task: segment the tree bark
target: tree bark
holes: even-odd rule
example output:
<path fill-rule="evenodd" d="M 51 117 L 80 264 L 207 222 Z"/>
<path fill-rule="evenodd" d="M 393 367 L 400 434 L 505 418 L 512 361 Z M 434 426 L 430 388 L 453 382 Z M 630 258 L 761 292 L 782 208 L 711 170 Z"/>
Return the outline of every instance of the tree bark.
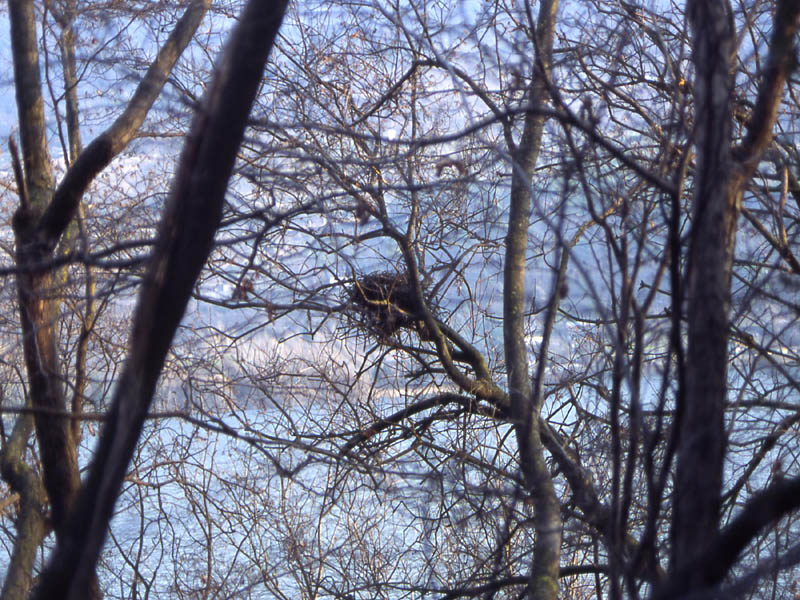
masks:
<path fill-rule="evenodd" d="M 59 540 L 68 511 L 77 496 L 80 480 L 77 458 L 77 426 L 61 416 L 68 408 L 58 346 L 57 331 L 62 301 L 63 270 L 49 268 L 56 247 L 78 211 L 82 195 L 95 176 L 128 144 L 148 113 L 180 55 L 191 40 L 209 5 L 210 0 L 196 0 L 190 4 L 134 94 L 127 108 L 111 127 L 76 157 L 80 144 L 77 116 L 71 25 L 62 41 L 69 127 L 71 164 L 64 178 L 55 191 L 47 142 L 33 0 L 10 0 L 9 7 L 15 85 L 23 160 L 23 175 L 18 181 L 21 202 L 13 220 L 16 246 L 17 284 L 23 347 L 32 407 L 40 410 L 33 419 L 41 458 L 44 484 L 52 511 L 51 523 Z M 27 556 L 31 519 L 21 520 L 14 556 Z M 33 514 L 25 503 L 32 494 L 19 490 L 27 514 Z M 76 390 L 82 390 L 82 382 L 76 381 Z M 12 459 L 6 450 L 3 461 Z M 92 595 L 97 596 L 100 592 L 93 586 Z M 9 467 L 3 473 L 14 473 Z M 17 582 L 27 581 L 21 575 Z"/>
<path fill-rule="evenodd" d="M 11 489 L 19 494 L 19 506 L 16 522 L 17 539 L 13 547 L 7 568 L 6 576 L 0 596 L 1 600 L 24 600 L 28 595 L 32 584 L 33 568 L 40 545 L 47 531 L 45 516 L 42 508 L 45 504 L 45 495 L 41 482 L 36 473 L 26 462 L 25 455 L 29 439 L 33 429 L 33 416 L 20 414 L 0 456 L 0 473 Z"/>
<path fill-rule="evenodd" d="M 693 32 L 693 61 L 695 68 L 696 173 L 694 183 L 692 225 L 688 264 L 688 344 L 685 401 L 678 408 L 679 436 L 673 507 L 670 586 L 661 597 L 678 597 L 690 590 L 700 590 L 719 582 L 728 571 L 715 566 L 713 552 L 719 535 L 724 461 L 727 442 L 724 419 L 727 397 L 727 349 L 731 303 L 731 280 L 737 223 L 743 193 L 764 151 L 772 141 L 772 132 L 792 58 L 793 39 L 798 30 L 800 2 L 783 0 L 777 6 L 769 53 L 759 86 L 757 99 L 741 146 L 732 146 L 732 109 L 733 83 L 731 63 L 735 37 L 732 13 L 728 0 L 692 0 L 686 5 Z"/>
<path fill-rule="evenodd" d="M 47 145 L 33 2 L 16 0 L 9 3 L 9 10 L 17 101 L 25 180 L 18 183 L 22 202 L 13 220 L 16 243 L 16 261 L 20 271 L 17 276 L 18 299 L 23 336 L 24 355 L 29 379 L 32 405 L 37 408 L 60 410 L 65 408 L 63 387 L 59 364 L 55 330 L 59 304 L 51 272 L 36 267 L 44 258 L 34 242 L 37 222 L 50 202 L 53 182 Z M 40 413 L 35 421 L 44 473 L 45 486 L 50 497 L 53 525 L 58 528 L 79 485 L 76 449 L 72 443 L 70 427 L 64 419 Z"/>
<path fill-rule="evenodd" d="M 286 7 L 286 1 L 267 2 L 252 0 L 245 9 L 226 49 L 186 142 L 137 307 L 126 360 L 88 477 L 70 517 L 66 532 L 61 538 L 34 597 L 40 600 L 54 598 L 83 599 L 94 571 L 118 494 L 145 420 L 166 355 L 192 293 L 196 280 L 213 246 L 214 236 L 221 219 L 225 192 L 252 105 L 259 88 L 267 56 L 274 42 Z"/>
<path fill-rule="evenodd" d="M 520 461 L 525 483 L 534 505 L 534 527 L 536 536 L 527 597 L 531 600 L 555 600 L 558 596 L 558 582 L 561 547 L 561 521 L 560 508 L 546 460 L 539 425 L 542 395 L 532 395 L 527 362 L 528 355 L 524 338 L 525 278 L 528 232 L 531 208 L 531 181 L 539 153 L 545 121 L 544 116 L 530 112 L 526 115 L 522 136 L 518 145 L 514 145 L 509 132 L 507 136 L 513 160 L 512 183 L 504 271 L 504 350 L 506 362 L 511 416 L 514 422 L 520 455 Z M 551 75 L 553 42 L 558 0 L 546 0 L 540 3 L 535 36 L 535 63 L 528 101 L 532 107 L 543 106 L 548 100 L 548 82 Z"/>
<path fill-rule="evenodd" d="M 695 560 L 699 549 L 718 528 L 724 454 L 726 443 L 724 416 L 727 387 L 727 347 L 731 273 L 738 200 L 733 183 L 731 94 L 732 82 L 730 63 L 734 40 L 732 14 L 727 0 L 689 1 L 687 8 L 693 29 L 693 60 L 696 72 L 694 92 L 696 111 L 696 170 L 692 206 L 692 232 L 689 253 L 688 314 L 688 341 L 685 406 L 679 407 L 680 442 L 678 447 L 672 539 L 672 565 L 679 569 Z M 688 590 L 697 585 L 697 581 L 690 581 Z"/>

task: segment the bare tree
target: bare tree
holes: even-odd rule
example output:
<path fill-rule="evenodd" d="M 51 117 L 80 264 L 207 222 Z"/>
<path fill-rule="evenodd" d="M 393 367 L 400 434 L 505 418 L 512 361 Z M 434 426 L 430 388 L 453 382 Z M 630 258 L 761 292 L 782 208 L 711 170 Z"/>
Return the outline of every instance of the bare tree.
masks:
<path fill-rule="evenodd" d="M 72 27 L 76 9 L 75 2 L 43 7 L 54 12 L 62 33 L 59 42 L 62 50 L 69 147 L 69 165 L 59 185 L 54 185 L 47 144 L 33 2 L 10 2 L 10 15 L 23 161 L 12 146 L 20 205 L 14 217 L 17 283 L 32 412 L 20 415 L 3 451 L 3 474 L 20 499 L 17 536 L 3 597 L 25 597 L 31 584 L 34 556 L 45 533 L 44 492 L 49 498 L 57 544 L 51 568 L 37 588 L 37 597 L 69 596 L 76 597 L 99 596 L 95 566 L 121 483 L 137 441 L 166 354 L 196 278 L 210 249 L 221 214 L 221 204 L 253 97 L 256 93 L 266 57 L 281 20 L 284 4 L 253 6 L 243 14 L 247 24 L 238 31 L 200 114 L 177 180 L 146 279 L 149 300 L 142 299 L 130 349 L 131 357 L 116 394 L 134 394 L 114 402 L 101 445 L 80 502 L 76 505 L 80 483 L 77 458 L 78 428 L 65 416 L 69 408 L 62 379 L 57 334 L 65 271 L 54 260 L 68 250 L 77 228 L 69 226 L 79 216 L 81 199 L 89 184 L 133 138 L 207 11 L 209 2 L 191 2 L 160 50 L 120 117 L 85 149 L 81 148 L 77 108 L 75 51 Z M 94 317 L 90 304 L 85 317 L 72 409 L 74 418 L 80 413 L 85 385 L 85 340 Z M 24 448 L 34 420 L 43 470 L 43 486 L 25 463 Z M 186 209 L 197 219 L 189 222 L 180 216 Z M 141 407 L 131 415 L 128 406 L 134 401 Z M 161 326 L 152 320 L 156 314 L 167 320 Z M 167 287 L 167 303 L 158 299 Z"/>
<path fill-rule="evenodd" d="M 19 418 L 3 455 L 4 475 L 24 506 L 17 529 L 27 533 L 18 537 L 4 590 L 11 597 L 24 597 L 30 585 L 34 557 L 46 529 L 42 508 L 46 505 L 43 493 L 47 494 L 52 514 L 51 524 L 60 538 L 66 516 L 76 497 L 80 481 L 77 458 L 77 429 L 62 415 L 68 410 L 81 411 L 84 365 L 79 363 L 74 398 L 70 404 L 63 381 L 57 331 L 61 303 L 59 288 L 64 282 L 65 270 L 51 267 L 55 257 L 69 251 L 79 227 L 69 225 L 78 218 L 81 199 L 89 184 L 133 138 L 159 94 L 181 52 L 188 45 L 209 5 L 200 1 L 190 4 L 134 93 L 126 109 L 106 131 L 82 149 L 78 124 L 74 40 L 70 26 L 75 17 L 75 3 L 64 2 L 52 7 L 62 31 L 61 39 L 68 135 L 68 169 L 56 185 L 48 148 L 36 26 L 36 10 L 33 1 L 9 2 L 9 11 L 22 158 L 14 158 L 20 204 L 14 216 L 18 297 L 25 361 L 29 384 L 29 406 L 37 411 Z M 33 420 L 43 468 L 43 485 L 25 465 L 23 451 Z M 90 308 L 85 316 L 87 329 L 93 317 Z"/>
<path fill-rule="evenodd" d="M 296 92 L 273 105 L 274 119 L 263 124 L 268 146 L 308 167 L 293 180 L 303 194 L 325 194 L 326 204 L 312 230 L 300 220 L 275 235 L 274 248 L 313 246 L 317 258 L 285 253 L 282 265 L 257 249 L 240 253 L 243 269 L 257 272 L 254 298 L 263 300 L 270 318 L 321 315 L 305 331 L 320 337 L 332 311 L 340 311 L 344 324 L 332 334 L 362 345 L 357 374 L 337 385 L 355 395 L 363 378 L 373 382 L 358 402 L 345 395 L 336 409 L 345 413 L 344 456 L 391 470 L 387 455 L 419 456 L 417 476 L 431 464 L 466 462 L 487 479 L 481 494 L 490 494 L 489 471 L 499 465 L 477 458 L 488 448 L 503 457 L 504 445 L 484 438 L 464 454 L 469 431 L 493 422 L 500 440 L 508 424 L 516 427 L 520 455 L 503 469 L 539 483 L 526 488 L 512 477 L 504 480 L 511 499 L 502 518 L 480 503 L 463 522 L 495 523 L 493 542 L 461 574 L 433 577 L 451 588 L 433 587 L 449 598 L 519 586 L 518 567 L 529 555 L 534 565 L 527 594 L 555 594 L 553 564 L 575 581 L 593 581 L 596 595 L 677 595 L 734 580 L 746 567 L 723 566 L 718 544 L 737 528 L 736 505 L 726 487 L 725 469 L 742 469 L 747 459 L 724 463 L 725 453 L 756 434 L 737 403 L 762 381 L 752 373 L 730 382 L 726 367 L 737 354 L 729 348 L 731 283 L 736 212 L 761 162 L 775 126 L 789 127 L 793 108 L 782 103 L 796 18 L 790 8 L 716 5 L 724 19 L 689 5 L 694 34 L 685 31 L 681 9 L 659 12 L 637 4 L 596 2 L 590 18 L 577 6 L 560 7 L 565 18 L 550 60 L 546 33 L 558 23 L 555 4 L 516 9 L 500 3 L 471 15 L 435 2 L 370 10 L 344 4 L 297 21 L 304 40 L 290 48 L 283 84 Z M 730 189 L 720 169 L 705 166 L 703 152 L 725 152 L 721 139 L 733 149 L 737 135 L 753 148 L 724 161 L 736 180 Z M 735 316 L 748 321 L 754 296 L 764 297 L 763 279 L 751 286 L 743 276 L 742 304 Z M 548 122 L 546 166 L 536 169 L 536 128 Z M 704 112 L 710 97 L 732 106 L 729 113 L 711 110 L 725 125 L 713 125 Z M 721 194 L 724 218 L 704 217 L 710 191 Z M 342 14 L 357 22 L 345 37 L 332 36 L 329 20 L 344 21 Z M 523 237 L 501 239 L 494 224 L 500 215 Z M 729 61 L 741 49 L 765 53 L 763 62 Z M 725 58 L 724 77 L 709 74 L 711 51 Z M 788 258 L 788 237 L 769 234 L 774 250 Z M 393 70 L 365 64 L 380 48 Z M 757 528 L 775 525 L 787 509 L 774 509 Z M 727 28 L 729 50 L 715 36 L 711 22 Z M 756 466 L 745 473 L 752 490 L 760 488 Z M 536 272 L 533 294 L 526 295 L 521 281 Z M 505 310 L 496 312 L 498 281 L 503 283 Z M 740 264 L 747 265 L 756 249 L 747 243 Z M 780 369 L 788 387 L 794 386 L 791 370 Z M 582 559 L 583 574 L 564 567 Z M 499 353 L 497 331 L 501 326 L 506 344 Z M 338 394 L 329 373 L 316 372 Z M 667 581 L 687 583 L 682 591 L 666 585 Z M 530 518 L 522 516 L 527 501 L 534 505 Z M 734 76 L 749 83 L 739 92 Z"/>
<path fill-rule="evenodd" d="M 734 146 L 731 59 L 736 43 L 732 10 L 728 2 L 689 3 L 686 8 L 693 28 L 695 123 L 696 173 L 693 183 L 693 220 L 688 256 L 688 346 L 685 365 L 685 389 L 679 390 L 677 431 L 678 439 L 671 561 L 676 574 L 677 594 L 717 584 L 730 568 L 730 560 L 744 548 L 728 547 L 725 557 L 717 550 L 720 506 L 723 493 L 723 466 L 727 439 L 725 428 L 731 284 L 738 213 L 746 189 L 771 140 L 790 65 L 795 64 L 794 41 L 800 22 L 800 6 L 789 2 L 776 3 L 773 30 L 742 140 Z M 762 512 L 756 520 L 763 519 L 761 526 L 769 524 L 793 504 Z M 738 519 L 752 519 L 752 503 Z M 728 527 L 737 528 L 736 519 Z M 775 487 L 764 492 L 777 493 Z M 739 543 L 750 542 L 744 536 Z M 753 533 L 760 525 L 753 524 Z"/>
<path fill-rule="evenodd" d="M 122 299 L 131 283 L 154 295 L 159 283 L 141 271 L 151 240 L 119 230 L 107 256 L 95 237 L 76 242 L 107 291 L 87 287 L 56 319 L 75 341 L 92 322 L 98 345 L 68 344 L 70 361 L 86 361 L 91 390 L 121 379 L 115 398 L 139 394 L 138 400 L 86 415 L 107 426 L 74 526 L 60 532 L 54 569 L 71 574 L 75 548 L 91 547 L 79 577 L 91 571 L 121 484 L 120 510 L 100 577 L 113 579 L 118 596 L 169 594 L 177 597 L 394 598 L 579 598 L 790 597 L 796 593 L 798 332 L 796 239 L 798 218 L 796 63 L 797 8 L 793 2 L 501 2 L 474 4 L 426 0 L 402 3 L 323 2 L 290 6 L 265 75 L 218 222 L 208 225 L 191 270 L 179 266 L 181 292 L 142 302 L 132 341 L 116 338 L 108 325 L 128 317 L 102 310 L 104 298 Z M 194 104 L 199 80 L 191 59 L 169 82 L 182 99 Z M 104 480 L 112 491 L 98 510 L 89 490 Z M 171 337 L 183 310 L 172 299 L 192 295 L 187 320 Z M 59 267 L 75 257 L 52 249 L 44 264 Z M 120 377 L 114 366 L 130 348 L 132 359 Z M 151 129 L 180 133 L 180 118 Z M 152 207 L 143 200 L 142 221 L 152 227 Z M 158 352 L 138 353 L 150 333 Z M 13 456 L 15 437 L 6 435 L 4 453 Z M 37 475 L 24 440 L 18 450 Z M 199 126 L 214 113 L 207 107 L 198 113 Z M 75 282 L 52 284 L 61 296 Z M 9 359 L 2 376 L 17 380 Z M 213 52 L 210 36 L 196 52 Z M 167 214 L 178 206 L 176 187 Z"/>

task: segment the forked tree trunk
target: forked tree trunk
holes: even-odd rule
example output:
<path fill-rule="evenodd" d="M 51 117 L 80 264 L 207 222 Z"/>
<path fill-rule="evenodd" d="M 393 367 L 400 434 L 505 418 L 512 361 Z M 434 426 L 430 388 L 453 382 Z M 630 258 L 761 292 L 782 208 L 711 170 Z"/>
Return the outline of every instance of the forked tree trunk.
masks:
<path fill-rule="evenodd" d="M 98 560 L 119 492 L 146 418 L 164 362 L 199 275 L 213 246 L 215 234 L 221 220 L 225 193 L 252 105 L 260 86 L 267 57 L 277 35 L 286 7 L 286 1 L 251 0 L 242 13 L 239 24 L 233 32 L 187 138 L 141 291 L 129 343 L 129 350 L 87 479 L 34 597 L 40 600 L 59 598 L 84 600 Z"/>
<path fill-rule="evenodd" d="M 58 540 L 62 540 L 65 522 L 79 490 L 80 480 L 77 458 L 78 428 L 65 414 L 71 409 L 79 410 L 85 375 L 79 360 L 73 402 L 68 402 L 59 352 L 58 333 L 65 271 L 52 267 L 52 261 L 79 209 L 83 194 L 93 180 L 128 144 L 140 127 L 181 54 L 189 43 L 207 11 L 210 0 L 193 0 L 161 49 L 122 115 L 85 149 L 81 149 L 78 124 L 74 50 L 71 23 L 74 14 L 63 15 L 69 22 L 62 38 L 69 132 L 69 167 L 62 181 L 55 186 L 48 149 L 33 0 L 9 0 L 9 16 L 23 166 L 17 180 L 21 203 L 13 219 L 16 247 L 17 284 L 23 349 L 29 384 L 30 406 L 36 410 L 33 420 L 41 459 L 44 483 L 43 490 L 24 463 L 24 453 L 15 449 L 30 436 L 29 416 L 21 416 L 2 455 L 2 475 L 22 501 L 17 538 L 3 592 L 3 599 L 24 597 L 30 584 L 34 555 L 29 548 L 39 546 L 44 531 L 41 510 L 45 490 L 50 505 L 52 526 Z M 99 597 L 96 579 L 92 577 L 88 597 Z M 76 4 L 70 1 L 67 8 L 74 9 Z M 79 342 L 85 349 L 85 338 Z"/>
<path fill-rule="evenodd" d="M 729 0 L 688 0 L 687 11 L 692 28 L 694 77 L 696 167 L 692 203 L 692 225 L 688 261 L 688 351 L 686 361 L 686 388 L 683 401 L 678 407 L 678 445 L 671 536 L 671 576 L 659 595 L 675 599 L 720 583 L 749 538 L 738 539 L 741 548 L 720 548 L 720 509 L 723 490 L 723 471 L 727 438 L 724 421 L 727 398 L 728 335 L 731 306 L 731 281 L 737 224 L 743 194 L 764 150 L 768 147 L 789 69 L 792 64 L 800 10 L 797 0 L 781 0 L 776 5 L 772 37 L 755 104 L 741 145 L 732 146 L 733 53 L 736 34 Z M 732 535 L 726 528 L 723 537 Z"/>

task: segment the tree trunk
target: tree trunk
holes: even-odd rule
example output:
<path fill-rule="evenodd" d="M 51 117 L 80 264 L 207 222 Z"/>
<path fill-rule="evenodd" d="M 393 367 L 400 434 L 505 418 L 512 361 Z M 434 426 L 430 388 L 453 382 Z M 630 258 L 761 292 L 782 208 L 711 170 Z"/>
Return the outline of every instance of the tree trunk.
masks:
<path fill-rule="evenodd" d="M 541 395 L 535 397 L 532 393 L 527 363 L 528 355 L 524 338 L 525 278 L 528 232 L 531 208 L 531 181 L 539 153 L 546 117 L 529 112 L 526 116 L 522 138 L 515 148 L 508 132 L 507 135 L 513 161 L 512 184 L 504 272 L 504 349 L 508 375 L 509 400 L 519 448 L 521 469 L 534 505 L 534 527 L 536 536 L 528 592 L 530 600 L 555 600 L 558 596 L 558 582 L 561 546 L 561 518 L 559 504 L 545 457 L 539 426 Z M 548 81 L 551 75 L 553 42 L 558 0 L 544 0 L 540 5 L 535 37 L 536 59 L 528 100 L 531 106 L 543 106 L 548 100 Z"/>
<path fill-rule="evenodd" d="M 40 600 L 53 598 L 84 599 L 101 550 L 117 497 L 147 415 L 164 362 L 199 275 L 213 246 L 214 236 L 221 220 L 225 193 L 252 105 L 260 85 L 267 57 L 278 31 L 287 3 L 252 0 L 246 7 L 218 66 L 185 144 L 175 181 L 160 225 L 158 237 L 144 282 L 134 320 L 128 354 L 89 474 L 68 523 L 34 597 Z"/>
<path fill-rule="evenodd" d="M 724 421 L 727 396 L 728 335 L 731 306 L 731 280 L 737 224 L 743 194 L 763 152 L 771 142 L 774 123 L 793 55 L 793 39 L 797 32 L 800 6 L 795 0 L 785 0 L 778 3 L 766 66 L 742 145 L 732 147 L 732 111 L 733 83 L 731 62 L 735 41 L 733 16 L 728 0 L 689 0 L 687 9 L 693 32 L 695 119 L 696 173 L 694 183 L 692 223 L 688 262 L 688 344 L 685 401 L 677 407 L 679 432 L 671 536 L 672 547 L 670 584 L 661 597 L 680 597 L 689 590 L 697 591 L 720 582 L 731 565 L 720 565 L 707 551 L 715 546 L 720 529 L 720 506 L 723 488 L 723 470 L 727 438 Z"/>
<path fill-rule="evenodd" d="M 78 427 L 63 415 L 69 410 L 59 352 L 58 331 L 62 303 L 61 292 L 66 270 L 50 267 L 57 246 L 77 214 L 83 193 L 94 178 L 130 141 L 143 122 L 177 60 L 192 38 L 208 8 L 209 0 L 194 0 L 188 7 L 135 92 L 127 108 L 111 127 L 81 153 L 77 116 L 75 61 L 71 26 L 72 12 L 62 16 L 68 20 L 62 39 L 69 133 L 69 169 L 59 185 L 55 187 L 47 144 L 34 6 L 33 0 L 10 0 L 9 9 L 16 96 L 24 168 L 17 180 L 21 202 L 13 220 L 16 246 L 17 284 L 23 347 L 36 434 L 42 466 L 44 483 L 52 513 L 51 522 L 58 540 L 62 540 L 65 521 L 80 488 L 80 476 L 77 459 Z M 33 564 L 26 549 L 32 543 L 38 546 L 42 538 L 29 538 L 36 528 L 32 517 L 22 519 L 14 552 L 15 568 L 31 570 Z M 26 516 L 33 514 L 29 499 L 37 496 L 32 489 L 18 489 Z M 78 408 L 84 383 L 79 356 L 74 408 Z M 22 454 L 11 455 L 7 447 L 2 461 L 24 460 Z M 93 576 L 90 584 L 91 598 L 100 596 Z M 27 578 L 20 575 L 13 587 L 21 591 Z M 2 471 L 12 477 L 15 469 L 10 466 Z M 15 481 L 20 485 L 31 480 L 17 477 Z M 92 319 L 91 306 L 86 321 Z"/>
<path fill-rule="evenodd" d="M 692 1 L 687 5 L 693 30 L 693 60 L 696 71 L 695 89 L 696 117 L 696 172 L 694 184 L 691 239 L 689 253 L 688 314 L 688 343 L 685 404 L 679 408 L 680 443 L 678 447 L 672 539 L 672 565 L 679 569 L 696 560 L 698 551 L 718 529 L 724 455 L 726 443 L 724 416 L 727 387 L 727 348 L 731 274 L 737 213 L 738 192 L 732 178 L 732 118 L 731 99 L 732 85 L 730 61 L 734 40 L 732 14 L 726 0 Z M 686 581 L 690 589 L 699 582 Z"/>

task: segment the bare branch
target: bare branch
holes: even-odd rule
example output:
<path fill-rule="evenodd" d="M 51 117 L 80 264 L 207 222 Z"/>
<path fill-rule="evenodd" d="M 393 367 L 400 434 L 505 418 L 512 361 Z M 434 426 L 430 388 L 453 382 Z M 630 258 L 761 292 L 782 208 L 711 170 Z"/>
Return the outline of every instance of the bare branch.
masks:
<path fill-rule="evenodd" d="M 102 546 L 120 487 L 141 431 L 164 360 L 189 299 L 197 277 L 212 247 L 214 235 L 221 220 L 224 195 L 251 107 L 259 86 L 268 54 L 273 45 L 287 2 L 266 3 L 253 0 L 245 8 L 238 26 L 233 32 L 185 145 L 173 188 L 159 231 L 159 235 L 135 316 L 129 356 L 117 386 L 109 417 L 104 427 L 96 456 L 69 521 L 69 527 L 59 542 L 35 596 L 39 600 L 60 597 L 76 600 L 84 598 Z"/>
<path fill-rule="evenodd" d="M 52 200 L 42 218 L 40 226 L 40 241 L 46 248 L 53 249 L 62 234 L 73 218 L 83 194 L 94 179 L 129 143 L 143 122 L 166 82 L 170 73 L 199 26 L 210 4 L 210 0 L 193 0 L 173 30 L 135 91 L 125 110 L 108 129 L 92 141 L 73 162 L 56 190 Z"/>

